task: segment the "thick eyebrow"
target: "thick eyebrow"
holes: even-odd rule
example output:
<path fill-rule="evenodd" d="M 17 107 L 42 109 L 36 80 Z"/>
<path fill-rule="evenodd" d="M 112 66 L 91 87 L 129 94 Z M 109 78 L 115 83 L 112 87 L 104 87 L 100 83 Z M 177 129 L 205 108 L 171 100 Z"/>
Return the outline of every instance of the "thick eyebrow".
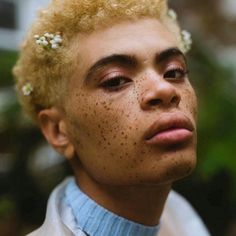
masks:
<path fill-rule="evenodd" d="M 119 65 L 123 66 L 127 68 L 134 68 L 139 65 L 138 64 L 138 60 L 134 55 L 118 54 L 112 54 L 112 55 L 99 59 L 98 61 L 89 68 L 85 76 L 85 80 L 86 82 L 98 71 L 107 66 L 112 65 Z M 186 58 L 184 54 L 177 48 L 170 48 L 166 50 L 165 50 L 160 53 L 157 53 L 155 60 L 157 64 L 158 64 L 172 57 L 177 56 L 182 56 L 185 62 L 186 62 Z"/>
<path fill-rule="evenodd" d="M 102 58 L 99 60 L 89 68 L 87 72 L 85 77 L 85 81 L 88 81 L 92 76 L 95 73 L 101 69 L 107 66 L 112 65 L 119 65 L 130 68 L 133 68 L 137 66 L 138 62 L 135 56 L 129 55 L 118 54 L 114 54 L 107 57 Z"/>
<path fill-rule="evenodd" d="M 187 60 L 183 52 L 182 52 L 177 48 L 170 48 L 166 50 L 165 50 L 160 53 L 159 52 L 156 56 L 156 63 L 158 64 L 163 62 L 167 60 L 172 57 L 179 56 L 181 56 L 184 60 L 185 64 L 187 61 Z"/>

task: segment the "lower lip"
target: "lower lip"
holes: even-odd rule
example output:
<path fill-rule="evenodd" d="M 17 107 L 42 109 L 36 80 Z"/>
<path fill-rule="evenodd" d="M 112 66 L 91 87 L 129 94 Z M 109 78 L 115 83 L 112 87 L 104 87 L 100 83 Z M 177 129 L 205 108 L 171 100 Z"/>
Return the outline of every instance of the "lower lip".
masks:
<path fill-rule="evenodd" d="M 161 145 L 165 145 L 163 146 L 178 144 L 186 142 L 192 138 L 193 134 L 192 132 L 186 129 L 180 128 L 176 129 L 167 130 L 160 132 L 147 141 L 148 144 Z"/>

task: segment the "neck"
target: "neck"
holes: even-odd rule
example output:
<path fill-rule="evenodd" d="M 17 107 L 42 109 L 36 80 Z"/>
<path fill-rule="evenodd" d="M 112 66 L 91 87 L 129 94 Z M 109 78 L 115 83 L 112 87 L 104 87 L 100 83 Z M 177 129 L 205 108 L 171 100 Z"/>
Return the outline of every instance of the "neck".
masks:
<path fill-rule="evenodd" d="M 76 181 L 82 191 L 88 195 L 92 199 L 100 205 L 108 210 L 129 220 L 145 225 L 150 226 L 158 225 L 164 206 L 166 200 L 172 184 L 161 185 L 143 186 L 113 186 L 101 184 L 95 181 L 86 174 L 83 170 L 80 170 L 75 172 Z"/>

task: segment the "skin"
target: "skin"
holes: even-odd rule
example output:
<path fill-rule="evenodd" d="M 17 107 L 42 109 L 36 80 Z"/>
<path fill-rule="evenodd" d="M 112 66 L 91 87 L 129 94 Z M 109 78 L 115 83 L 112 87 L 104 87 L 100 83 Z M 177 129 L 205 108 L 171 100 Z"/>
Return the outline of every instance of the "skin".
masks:
<path fill-rule="evenodd" d="M 116 24 L 109 28 L 100 29 L 88 34 L 80 34 L 75 39 L 71 47 L 75 54 L 74 74 L 68 81 L 68 95 L 62 108 L 54 107 L 42 111 L 38 114 L 42 130 L 49 143 L 67 158 L 70 162 L 74 171 L 77 183 L 84 192 L 101 205 L 117 214 L 145 225 L 154 225 L 158 223 L 167 197 L 173 182 L 188 175 L 194 169 L 196 160 L 196 127 L 195 123 L 197 104 L 195 94 L 186 74 L 187 66 L 184 57 L 178 53 L 169 56 L 163 60 L 157 60 L 164 51 L 179 47 L 174 35 L 156 19 L 143 19 L 134 22 L 126 21 Z M 194 128 L 191 138 L 184 142 L 148 144 L 143 135 L 154 122 L 165 119 L 166 115 L 174 116 L 178 113 L 188 118 Z M 124 55 L 130 58 L 135 58 L 135 62 L 110 62 L 94 68 L 95 64 L 103 58 L 111 57 L 115 55 Z"/>

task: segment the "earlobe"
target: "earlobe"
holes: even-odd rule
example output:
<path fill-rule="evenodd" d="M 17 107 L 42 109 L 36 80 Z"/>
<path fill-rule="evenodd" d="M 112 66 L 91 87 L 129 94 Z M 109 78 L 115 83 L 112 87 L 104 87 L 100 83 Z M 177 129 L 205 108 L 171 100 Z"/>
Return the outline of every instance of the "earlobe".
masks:
<path fill-rule="evenodd" d="M 64 113 L 60 110 L 57 108 L 54 107 L 40 111 L 38 115 L 38 119 L 42 133 L 43 133 L 49 144 L 51 144 L 57 151 L 68 159 L 72 159 L 74 157 L 75 151 L 74 147 L 70 139 L 67 129 Z"/>

